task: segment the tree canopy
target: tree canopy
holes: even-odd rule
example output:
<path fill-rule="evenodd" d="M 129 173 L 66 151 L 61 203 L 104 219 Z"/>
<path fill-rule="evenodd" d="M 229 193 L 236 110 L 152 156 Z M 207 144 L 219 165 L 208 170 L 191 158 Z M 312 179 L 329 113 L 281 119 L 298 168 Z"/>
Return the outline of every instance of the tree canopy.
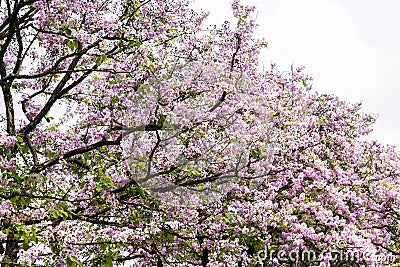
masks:
<path fill-rule="evenodd" d="M 207 27 L 204 22 L 207 14 L 192 9 L 188 0 L 93 0 L 87 1 L 35 0 L 0 0 L 0 85 L 2 90 L 0 136 L 0 266 L 295 266 L 367 266 L 381 266 L 376 257 L 333 259 L 327 252 L 358 248 L 373 255 L 400 256 L 400 159 L 396 148 L 363 138 L 372 130 L 373 116 L 362 112 L 360 104 L 350 104 L 331 95 L 320 94 L 311 89 L 312 80 L 300 67 L 281 72 L 274 64 L 261 71 L 258 55 L 267 42 L 253 38 L 256 24 L 252 15 L 255 8 L 242 5 L 236 0 L 231 5 L 236 24 L 225 23 L 219 27 Z M 279 250 L 289 252 L 315 252 L 321 256 L 311 260 L 288 258 L 271 262 L 267 255 Z"/>

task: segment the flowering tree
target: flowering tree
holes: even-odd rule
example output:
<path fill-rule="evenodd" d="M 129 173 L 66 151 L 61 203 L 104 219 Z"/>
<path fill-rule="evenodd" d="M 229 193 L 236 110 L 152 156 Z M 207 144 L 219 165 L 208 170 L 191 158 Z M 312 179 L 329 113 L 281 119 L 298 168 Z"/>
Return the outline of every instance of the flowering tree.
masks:
<path fill-rule="evenodd" d="M 372 117 L 361 113 L 359 105 L 351 105 L 331 96 L 311 92 L 310 79 L 299 69 L 281 73 L 273 66 L 265 72 L 258 71 L 257 55 L 265 43 L 252 37 L 255 24 L 251 16 L 252 7 L 245 7 L 234 1 L 231 6 L 238 25 L 225 24 L 219 29 L 205 30 L 203 24 L 206 14 L 193 11 L 186 0 L 111 1 L 1 0 L 0 51 L 0 72 L 4 115 L 0 138 L 0 257 L 2 266 L 260 266 L 268 262 L 264 254 L 274 250 L 322 252 L 331 249 L 341 249 L 338 243 L 366 249 L 372 253 L 400 255 L 399 228 L 399 154 L 394 148 L 363 140 L 362 136 L 371 131 Z M 282 264 L 308 266 L 322 264 L 342 267 L 343 261 L 336 261 L 323 254 L 313 261 L 286 259 Z M 377 266 L 374 258 L 346 259 L 345 264 Z"/>

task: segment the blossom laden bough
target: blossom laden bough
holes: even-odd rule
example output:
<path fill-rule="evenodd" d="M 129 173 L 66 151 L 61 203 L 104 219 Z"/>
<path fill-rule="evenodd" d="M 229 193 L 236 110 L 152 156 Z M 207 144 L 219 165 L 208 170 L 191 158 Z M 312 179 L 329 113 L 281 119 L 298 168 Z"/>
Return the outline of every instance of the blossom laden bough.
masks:
<path fill-rule="evenodd" d="M 213 202 L 228 192 L 251 162 L 263 165 L 257 174 L 253 171 L 251 180 L 253 184 L 267 173 L 271 158 L 271 144 L 272 132 L 268 123 L 269 117 L 264 97 L 249 99 L 241 83 L 245 83 L 248 88 L 252 83 L 241 78 L 242 74 L 236 73 L 237 78 L 232 80 L 232 71 L 228 77 L 223 77 L 226 67 L 215 65 L 207 66 L 207 62 L 198 61 L 172 66 L 172 70 L 159 77 L 150 80 L 139 88 L 132 102 L 130 111 L 125 119 L 124 145 L 126 154 L 131 159 L 128 163 L 132 174 L 140 186 L 148 189 L 164 201 L 182 205 L 197 205 L 204 201 Z M 143 116 L 143 110 L 147 118 L 151 117 L 150 121 L 142 121 L 135 116 Z M 251 110 L 246 111 L 248 103 L 242 101 L 248 101 L 253 105 Z M 151 140 L 147 151 L 143 149 Z M 218 99 L 218 95 L 223 95 L 224 99 Z M 215 72 L 210 74 L 209 67 Z M 261 108 L 263 112 L 255 113 Z"/>
<path fill-rule="evenodd" d="M 71 1 L 11 0 L 1 2 L 0 47 L 0 85 L 2 89 L 2 108 L 0 142 L 0 266 L 248 266 L 266 264 L 259 262 L 259 252 L 286 251 L 314 251 L 318 253 L 332 249 L 342 249 L 337 245 L 344 242 L 351 247 L 362 247 L 372 253 L 399 256 L 399 155 L 395 148 L 363 139 L 372 129 L 374 117 L 362 113 L 360 105 L 352 105 L 329 95 L 321 95 L 311 90 L 312 79 L 300 68 L 281 73 L 273 64 L 267 71 L 259 71 L 258 56 L 266 42 L 254 39 L 252 34 L 256 25 L 252 15 L 253 9 L 233 0 L 232 9 L 238 23 L 204 31 L 206 14 L 192 10 L 186 0 Z M 327 265 L 381 266 L 371 259 L 335 261 L 325 258 L 320 261 Z M 312 266 L 321 262 L 289 262 L 273 264 Z"/>

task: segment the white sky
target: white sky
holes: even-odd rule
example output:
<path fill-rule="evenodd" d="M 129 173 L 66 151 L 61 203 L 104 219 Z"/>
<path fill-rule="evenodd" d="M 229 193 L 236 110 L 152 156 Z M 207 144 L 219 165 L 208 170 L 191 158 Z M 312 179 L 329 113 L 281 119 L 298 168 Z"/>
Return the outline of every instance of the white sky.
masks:
<path fill-rule="evenodd" d="M 246 3 L 257 7 L 258 37 L 265 37 L 269 44 L 269 48 L 263 55 L 262 61 L 268 66 L 271 62 L 277 63 L 281 70 L 290 70 L 290 66 L 306 66 L 305 72 L 314 78 L 313 89 L 321 92 L 334 94 L 350 102 L 364 102 L 364 112 L 377 114 L 379 117 L 370 138 L 378 140 L 382 143 L 397 144 L 399 149 L 400 142 L 399 138 L 400 125 L 399 121 L 400 111 L 397 107 L 397 102 L 400 97 L 400 86 L 397 81 L 400 62 L 400 35 L 398 34 L 400 1 L 394 0 L 384 0 L 378 1 L 364 0 L 241 0 Z M 211 12 L 208 23 L 220 25 L 223 21 L 232 19 L 230 8 L 230 0 L 195 0 L 195 6 Z"/>

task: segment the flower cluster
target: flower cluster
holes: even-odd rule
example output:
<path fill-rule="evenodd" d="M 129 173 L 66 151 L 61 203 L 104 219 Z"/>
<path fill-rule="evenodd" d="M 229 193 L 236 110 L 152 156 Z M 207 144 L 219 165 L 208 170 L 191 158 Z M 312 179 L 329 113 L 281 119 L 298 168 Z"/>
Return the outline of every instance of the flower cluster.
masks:
<path fill-rule="evenodd" d="M 332 95 L 320 94 L 311 89 L 312 79 L 299 68 L 286 72 L 279 71 L 274 64 L 265 71 L 259 71 L 258 56 L 266 42 L 252 37 L 256 24 L 252 16 L 255 7 L 243 6 L 236 0 L 231 5 L 237 24 L 205 29 L 206 14 L 191 9 L 188 0 L 24 1 L 9 0 L 9 4 L 0 6 L 0 84 L 3 95 L 5 115 L 0 125 L 0 262 L 7 265 L 64 266 L 249 266 L 259 264 L 259 253 L 267 248 L 276 251 L 323 251 L 340 249 L 338 243 L 343 242 L 353 247 L 362 247 L 375 254 L 400 255 L 400 158 L 397 149 L 363 138 L 371 131 L 374 117 L 362 112 L 360 105 L 347 103 Z M 324 265 L 380 266 L 372 260 L 339 262 L 323 259 Z M 275 266 L 312 266 L 320 262 L 275 262 Z"/>

